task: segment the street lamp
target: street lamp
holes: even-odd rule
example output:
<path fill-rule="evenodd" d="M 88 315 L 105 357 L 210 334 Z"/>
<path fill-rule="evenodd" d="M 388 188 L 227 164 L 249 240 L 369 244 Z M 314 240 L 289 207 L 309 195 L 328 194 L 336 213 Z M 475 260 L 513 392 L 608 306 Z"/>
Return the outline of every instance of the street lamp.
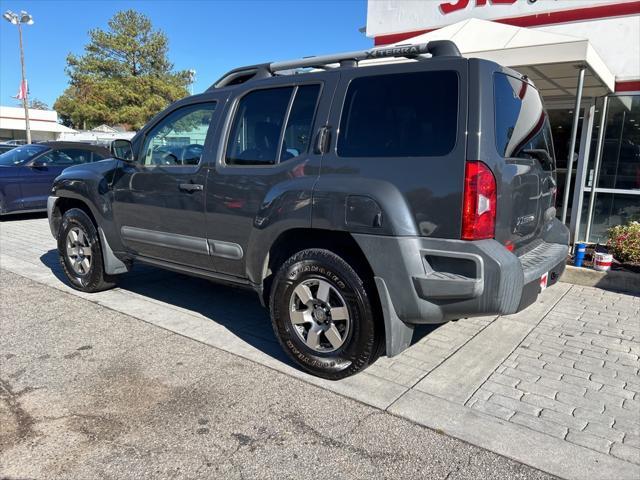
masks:
<path fill-rule="evenodd" d="M 22 98 L 25 113 L 26 135 L 26 140 L 29 145 L 31 142 L 31 137 L 28 106 L 28 90 L 25 75 L 24 55 L 22 37 L 22 24 L 31 25 L 34 23 L 32 16 L 23 10 L 19 14 L 15 13 L 8 9 L 3 15 L 4 18 L 13 25 L 17 25 L 19 34 L 20 57 L 21 65 L 21 77 L 22 81 L 21 86 L 21 91 L 23 91 Z"/>
<path fill-rule="evenodd" d="M 196 71 L 195 69 L 192 69 L 188 70 L 188 75 L 189 89 L 190 95 L 193 95 L 193 85 L 196 79 Z"/>

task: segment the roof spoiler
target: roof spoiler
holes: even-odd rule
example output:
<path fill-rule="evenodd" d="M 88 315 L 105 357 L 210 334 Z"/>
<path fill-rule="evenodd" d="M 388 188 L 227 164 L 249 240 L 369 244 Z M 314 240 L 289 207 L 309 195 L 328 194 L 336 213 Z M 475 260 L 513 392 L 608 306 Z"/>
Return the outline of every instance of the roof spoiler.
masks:
<path fill-rule="evenodd" d="M 451 56 L 460 58 L 461 54 L 455 43 L 449 40 L 437 40 L 426 43 L 397 45 L 329 55 L 307 57 L 300 59 L 268 63 L 243 67 L 232 70 L 225 74 L 207 90 L 243 83 L 252 79 L 259 79 L 269 77 L 279 71 L 307 68 L 328 68 L 327 65 L 338 64 L 342 66 L 357 66 L 359 61 L 383 58 L 401 57 L 408 58 L 416 58 L 429 54 L 433 57 Z"/>

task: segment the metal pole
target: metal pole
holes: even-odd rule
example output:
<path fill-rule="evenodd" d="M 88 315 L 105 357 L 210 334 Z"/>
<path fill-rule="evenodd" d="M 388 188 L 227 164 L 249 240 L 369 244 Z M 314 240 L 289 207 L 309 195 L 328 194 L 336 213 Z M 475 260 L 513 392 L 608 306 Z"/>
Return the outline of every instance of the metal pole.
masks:
<path fill-rule="evenodd" d="M 22 33 L 21 22 L 19 21 L 17 25 L 19 32 L 19 36 L 20 56 L 21 66 L 22 86 L 24 86 L 24 93 L 23 104 L 25 115 L 26 134 L 26 138 L 27 144 L 31 144 L 31 137 L 29 117 L 28 92 L 28 87 L 26 83 L 25 76 L 24 52 L 23 50 Z"/>
<path fill-rule="evenodd" d="M 594 163 L 594 170 L 591 187 L 587 217 L 587 222 L 585 234 L 585 241 L 589 243 L 590 232 L 591 234 L 592 217 L 594 208 L 597 184 L 599 175 L 599 171 L 603 149 L 603 145 L 605 137 L 606 121 L 608 110 L 608 105 L 609 97 L 605 96 L 603 101 L 602 112 L 600 122 L 600 128 L 598 133 L 598 137 Z"/>
<path fill-rule="evenodd" d="M 580 227 L 584 197 L 585 183 L 591 147 L 595 110 L 595 102 L 592 98 L 589 105 L 585 106 L 582 127 L 581 138 L 579 144 L 579 155 L 574 186 L 572 205 L 572 210 L 569 223 L 570 225 L 571 243 L 578 241 L 578 235 Z"/>
<path fill-rule="evenodd" d="M 566 176 L 561 221 L 566 224 L 566 218 L 567 214 L 569 195 L 570 197 L 571 178 L 573 166 L 573 159 L 575 148 L 580 112 L 580 110 L 586 67 L 582 65 L 579 72 L 576 98 L 570 144 L 567 162 L 567 171 Z"/>

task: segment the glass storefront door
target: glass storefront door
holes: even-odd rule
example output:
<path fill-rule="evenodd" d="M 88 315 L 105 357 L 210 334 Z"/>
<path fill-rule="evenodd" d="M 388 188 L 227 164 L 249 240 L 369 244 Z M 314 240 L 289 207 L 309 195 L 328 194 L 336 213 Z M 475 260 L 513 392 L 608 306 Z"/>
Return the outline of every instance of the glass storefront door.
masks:
<path fill-rule="evenodd" d="M 589 159 L 588 172 L 584 188 L 582 224 L 580 236 L 583 240 L 587 231 L 586 221 L 590 222 L 588 242 L 603 243 L 607 241 L 607 230 L 613 226 L 627 223 L 631 221 L 640 221 L 640 94 L 611 96 L 606 114 L 605 132 L 603 142 L 601 158 L 597 176 L 595 170 L 595 145 L 597 134 L 595 129 L 591 159 Z M 592 217 L 588 218 L 588 207 L 593 185 L 594 177 L 597 177 Z"/>

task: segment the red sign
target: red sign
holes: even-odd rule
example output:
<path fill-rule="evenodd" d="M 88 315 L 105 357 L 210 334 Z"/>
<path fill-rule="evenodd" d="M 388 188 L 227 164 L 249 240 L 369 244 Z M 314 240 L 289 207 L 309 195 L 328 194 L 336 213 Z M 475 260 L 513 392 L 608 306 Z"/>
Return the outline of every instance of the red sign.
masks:
<path fill-rule="evenodd" d="M 469 6 L 469 5 L 474 3 L 474 0 L 452 0 L 454 1 L 445 2 L 440 4 L 440 9 L 443 14 L 449 14 L 458 11 L 463 10 Z M 517 0 L 475 0 L 475 7 L 481 7 L 487 5 L 487 3 L 492 4 L 514 4 Z M 529 3 L 535 3 L 536 0 L 529 0 Z"/>

